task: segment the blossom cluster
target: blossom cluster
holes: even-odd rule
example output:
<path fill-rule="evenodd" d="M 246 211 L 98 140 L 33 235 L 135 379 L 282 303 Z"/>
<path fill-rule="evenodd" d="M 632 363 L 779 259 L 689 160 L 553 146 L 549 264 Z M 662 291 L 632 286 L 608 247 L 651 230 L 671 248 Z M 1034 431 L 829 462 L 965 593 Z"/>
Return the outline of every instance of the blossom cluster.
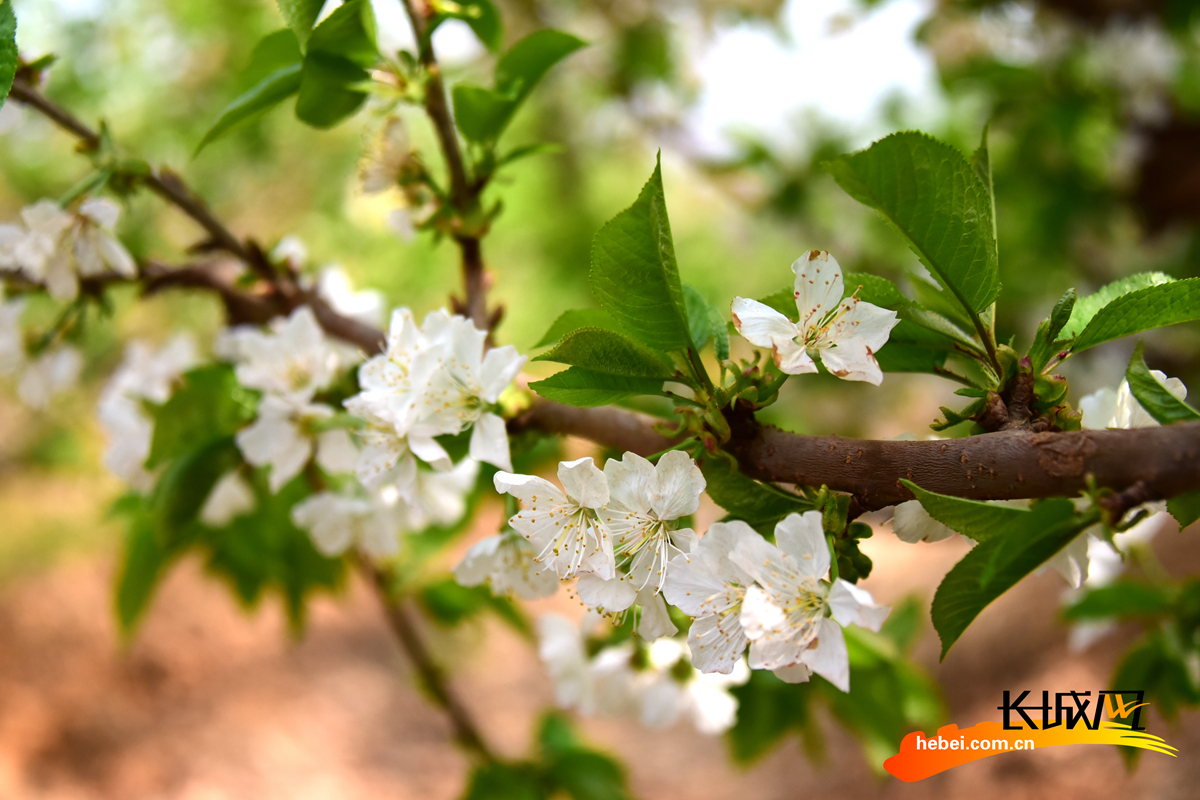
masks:
<path fill-rule="evenodd" d="M 877 631 L 891 609 L 876 605 L 868 592 L 841 579 L 826 580 L 832 560 L 819 511 L 789 515 L 777 524 L 773 546 L 745 522 L 715 522 L 702 537 L 679 522 L 697 511 L 705 481 L 694 461 L 682 451 L 669 451 L 655 465 L 631 452 L 607 462 L 602 472 L 589 457 L 559 464 L 560 487 L 544 478 L 500 472 L 495 477 L 496 489 L 519 498 L 523 508 L 508 520 L 512 530 L 478 543 L 455 569 L 459 581 L 471 586 L 490 581 L 494 591 L 508 589 L 528 598 L 553 594 L 556 579 L 576 578 L 579 599 L 597 612 L 619 616 L 632 607 L 641 609 L 636 628 L 639 638 L 651 642 L 678 633 L 668 611 L 668 603 L 693 618 L 688 635 L 692 664 L 703 673 L 732 674 L 749 648 L 749 667 L 769 669 L 788 682 L 803 682 L 815 672 L 846 692 L 849 688 L 849 663 L 841 626 L 852 624 Z"/>
<path fill-rule="evenodd" d="M 630 640 L 604 647 L 589 658 L 584 635 L 593 618 L 585 618 L 582 629 L 559 615 L 547 614 L 539 619 L 539 654 L 555 684 L 556 701 L 562 708 L 573 708 L 589 715 L 632 715 L 649 727 L 667 727 L 687 717 L 700 732 L 712 735 L 722 733 L 735 723 L 738 702 L 728 690 L 749 680 L 749 669 L 742 661 L 731 674 L 704 674 L 688 664 L 688 647 L 676 639 L 660 639 L 644 646 Z"/>
<path fill-rule="evenodd" d="M 7 299 L 0 286 L 0 378 L 14 377 L 17 381 L 18 398 L 28 407 L 38 409 L 45 408 L 53 397 L 70 389 L 77 383 L 83 364 L 82 356 L 73 346 L 60 344 L 45 349 L 35 357 L 29 357 L 22 320 L 25 310 L 24 298 Z"/>

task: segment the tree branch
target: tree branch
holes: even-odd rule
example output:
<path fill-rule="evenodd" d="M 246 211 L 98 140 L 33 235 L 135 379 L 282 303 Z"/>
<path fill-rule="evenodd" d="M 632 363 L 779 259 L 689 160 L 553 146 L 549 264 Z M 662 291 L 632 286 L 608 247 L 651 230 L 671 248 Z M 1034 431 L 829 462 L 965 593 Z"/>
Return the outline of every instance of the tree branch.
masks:
<path fill-rule="evenodd" d="M 427 74 L 424 90 L 425 109 L 433 125 L 448 171 L 451 197 L 459 215 L 468 216 L 474 212 L 483 186 L 473 184 L 467 175 L 465 164 L 447 99 L 447 93 L 428 29 L 428 20 L 424 11 L 429 6 L 420 0 L 402 0 L 418 44 L 418 57 Z M 487 308 L 487 284 L 479 237 L 457 233 L 454 237 L 460 251 L 465 300 L 460 305 L 462 311 L 479 329 L 490 332 L 494 324 Z"/>
<path fill-rule="evenodd" d="M 464 748 L 483 761 L 491 762 L 497 760 L 468 711 L 451 689 L 441 668 L 436 664 L 423 639 L 413 615 L 401 599 L 394 598 L 390 591 L 390 574 L 385 570 L 372 564 L 360 555 L 356 560 L 360 572 L 372 586 L 382 606 L 390 628 L 416 670 L 422 684 L 433 700 L 444 709 L 452 724 L 455 738 Z"/>

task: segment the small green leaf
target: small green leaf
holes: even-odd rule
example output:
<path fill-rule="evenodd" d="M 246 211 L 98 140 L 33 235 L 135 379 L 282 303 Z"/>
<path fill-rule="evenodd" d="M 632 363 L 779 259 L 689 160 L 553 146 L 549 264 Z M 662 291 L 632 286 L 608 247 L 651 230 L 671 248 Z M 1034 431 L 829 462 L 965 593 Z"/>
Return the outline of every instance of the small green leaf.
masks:
<path fill-rule="evenodd" d="M 1161 272 L 1147 272 L 1127 276 L 1104 286 L 1096 292 L 1077 299 L 1071 310 L 1068 322 L 1060 331 L 1058 336 L 1063 339 L 1072 339 L 1079 335 L 1101 309 L 1123 296 L 1139 290 L 1173 282 L 1171 276 Z"/>
<path fill-rule="evenodd" d="M 691 344 L 686 311 L 673 245 L 663 190 L 660 163 L 655 170 L 634 204 L 611 220 L 597 233 L 592 246 L 590 281 L 592 291 L 601 305 L 632 335 L 651 348 L 665 352 L 686 350 Z"/>
<path fill-rule="evenodd" d="M 729 690 L 738 701 L 737 722 L 725 734 L 734 761 L 740 764 L 752 763 L 766 754 L 791 732 L 811 733 L 815 722 L 812 707 L 815 684 L 788 685 L 767 670 L 753 670 L 748 682 Z"/>
<path fill-rule="evenodd" d="M 170 462 L 159 477 L 149 501 L 160 539 L 169 546 L 186 540 L 192 525 L 216 483 L 221 477 L 241 463 L 241 455 L 232 437 L 219 437 Z"/>
<path fill-rule="evenodd" d="M 447 19 L 457 19 L 466 23 L 488 50 L 496 52 L 503 46 L 503 23 L 501 17 L 494 4 L 488 0 L 466 0 L 450 4 L 437 4 L 439 12 L 430 18 L 425 35 L 430 36 L 438 26 Z"/>
<path fill-rule="evenodd" d="M 712 332 L 715 352 L 718 359 L 722 361 L 728 360 L 730 352 L 727 322 L 719 309 L 714 306 L 709 306 L 709 325 Z"/>
<path fill-rule="evenodd" d="M 988 205 L 991 210 L 992 224 L 992 238 L 995 243 L 998 239 L 993 178 L 988 146 L 989 125 L 985 124 L 981 137 L 981 144 L 972 156 L 971 164 L 973 170 L 987 190 Z"/>
<path fill-rule="evenodd" d="M 900 234 L 931 274 L 952 293 L 967 314 L 974 315 L 989 307 L 1000 291 L 990 192 L 958 150 L 923 133 L 903 132 L 886 137 L 863 151 L 842 157 L 827 165 L 838 184 L 854 198 L 880 212 L 888 223 Z"/>
<path fill-rule="evenodd" d="M 358 88 L 368 77 L 366 70 L 378 60 L 374 15 L 369 0 L 348 0 L 312 30 L 303 64 L 303 72 L 296 107 L 296 115 L 302 122 L 319 129 L 331 128 L 351 115 L 366 101 L 367 94 Z"/>
<path fill-rule="evenodd" d="M 125 518 L 127 524 L 115 588 L 115 608 L 118 622 L 123 633 L 127 635 L 131 633 L 144 614 L 169 561 L 169 554 L 156 532 L 153 520 L 140 496 L 131 494 L 122 498 L 113 509 L 116 515 Z"/>
<path fill-rule="evenodd" d="M 1168 500 L 1167 507 L 1169 512 L 1179 524 L 1181 531 L 1200 518 L 1200 491 L 1193 491 Z"/>
<path fill-rule="evenodd" d="M 16 38 L 17 21 L 13 9 L 12 0 L 0 0 L 0 107 L 2 107 L 8 96 L 14 79 L 19 60 L 19 55 Z"/>
<path fill-rule="evenodd" d="M 530 388 L 546 399 L 574 406 L 587 408 L 613 404 L 637 395 L 663 395 L 663 379 L 614 375 L 589 370 L 578 367 L 571 367 L 543 380 L 531 383 Z"/>
<path fill-rule="evenodd" d="M 1063 548 L 1092 521 L 1076 517 L 1071 500 L 1061 498 L 1042 502 L 1027 511 L 1015 510 L 1024 516 L 1018 524 L 1006 524 L 973 549 L 950 570 L 937 589 L 931 609 L 931 617 L 942 644 L 942 659 L 970 624 L 989 604 Z"/>
<path fill-rule="evenodd" d="M 563 753 L 552 761 L 547 768 L 548 780 L 574 800 L 631 800 L 627 791 L 624 771 L 616 761 L 598 752 L 582 749 Z"/>
<path fill-rule="evenodd" d="M 1075 340 L 1070 349 L 1074 354 L 1102 343 L 1147 330 L 1200 319 L 1200 278 L 1189 278 L 1151 286 L 1123 295 L 1099 310 Z"/>
<path fill-rule="evenodd" d="M 1057 343 L 1060 334 L 1065 327 L 1073 313 L 1077 300 L 1076 292 L 1073 288 L 1067 290 L 1055 305 L 1049 317 L 1040 323 L 1029 351 L 1032 373 L 1036 375 L 1040 374 L 1060 347 Z"/>
<path fill-rule="evenodd" d="M 893 373 L 937 373 L 944 367 L 948 353 L 889 341 L 875 356 L 882 371 Z"/>
<path fill-rule="evenodd" d="M 231 436 L 253 419 L 258 396 L 238 384 L 232 366 L 221 364 L 207 366 L 185 373 L 180 387 L 167 402 L 153 410 L 155 420 L 154 431 L 147 466 L 151 468 L 194 451 L 214 440 Z"/>
<path fill-rule="evenodd" d="M 685 284 L 682 286 L 689 330 L 692 343 L 698 352 L 711 340 L 713 335 L 710 322 L 709 305 L 703 296 L 694 288 Z"/>
<path fill-rule="evenodd" d="M 551 29 L 542 29 L 531 34 L 515 44 L 499 60 L 495 69 L 494 88 L 490 89 L 464 84 L 457 85 L 452 93 L 457 126 L 464 137 L 479 144 L 492 144 L 499 138 L 525 99 L 549 69 L 559 61 L 585 45 L 583 41 L 571 35 Z"/>
<path fill-rule="evenodd" d="M 901 478 L 901 483 L 911 491 L 931 517 L 952 529 L 976 541 L 981 542 L 1025 525 L 1030 513 L 1028 509 L 981 501 L 958 498 L 927 491 L 910 481 Z"/>
<path fill-rule="evenodd" d="M 354 88 L 368 77 L 365 70 L 345 58 L 320 52 L 310 52 L 305 60 L 295 109 L 296 117 L 306 124 L 318 129 L 329 129 L 355 113 L 367 99 L 366 93 Z"/>
<path fill-rule="evenodd" d="M 238 76 L 237 81 L 239 86 L 243 91 L 248 90 L 279 69 L 303 62 L 303 53 L 292 30 L 285 28 L 265 36 L 256 44 L 246 67 Z"/>
<path fill-rule="evenodd" d="M 460 800 L 546 800 L 547 796 L 536 773 L 526 765 L 500 762 L 488 762 L 475 767 L 471 773 L 467 788 Z"/>
<path fill-rule="evenodd" d="M 578 366 L 591 371 L 614 375 L 668 379 L 674 377 L 675 369 L 651 349 L 616 331 L 600 328 L 581 328 L 568 334 L 552 349 L 534 358 L 535 361 L 550 361 Z"/>
<path fill-rule="evenodd" d="M 1144 343 L 1139 341 L 1132 356 L 1125 376 L 1134 397 L 1141 406 L 1158 422 L 1164 426 L 1180 422 L 1189 422 L 1200 421 L 1200 411 L 1174 396 L 1151 372 L 1144 361 L 1143 351 Z"/>
<path fill-rule="evenodd" d="M 197 155 L 209 144 L 221 137 L 238 124 L 261 116 L 299 91 L 302 83 L 302 65 L 297 63 L 282 67 L 269 74 L 245 93 L 238 97 L 223 109 L 219 118 L 206 133 L 194 151 L 193 156 Z"/>
<path fill-rule="evenodd" d="M 1173 604 L 1173 594 L 1166 588 L 1132 580 L 1123 580 L 1112 585 L 1090 590 L 1063 611 L 1063 618 L 1069 621 L 1120 619 L 1161 615 L 1169 612 Z"/>
<path fill-rule="evenodd" d="M 754 480 L 743 473 L 730 461 L 722 458 L 707 458 L 700 464 L 707 484 L 706 492 L 716 504 L 728 512 L 729 518 L 743 520 L 761 532 L 773 533 L 774 524 L 789 514 L 806 512 L 814 508 L 812 502 L 806 498 Z"/>
<path fill-rule="evenodd" d="M 306 42 L 326 0 L 277 0 L 277 4 L 286 22 L 302 45 Z"/>
<path fill-rule="evenodd" d="M 582 328 L 599 328 L 621 332 L 619 325 L 607 312 L 600 309 L 579 309 L 566 311 L 556 319 L 535 347 L 539 348 L 555 344 L 568 334 Z"/>

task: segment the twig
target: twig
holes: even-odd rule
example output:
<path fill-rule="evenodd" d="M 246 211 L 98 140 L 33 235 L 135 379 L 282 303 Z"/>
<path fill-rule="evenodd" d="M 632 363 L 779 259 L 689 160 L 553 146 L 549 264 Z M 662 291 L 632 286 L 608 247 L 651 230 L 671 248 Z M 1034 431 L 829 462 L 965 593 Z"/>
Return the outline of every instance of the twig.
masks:
<path fill-rule="evenodd" d="M 444 710 L 451 721 L 456 739 L 462 747 L 484 762 L 497 760 L 468 711 L 451 689 L 441 668 L 436 664 L 423 639 L 413 615 L 402 600 L 393 597 L 390 590 L 390 576 L 387 571 L 370 563 L 365 557 L 359 556 L 357 562 L 360 572 L 373 587 L 383 609 L 390 628 L 416 670 L 424 687 L 432 699 Z"/>

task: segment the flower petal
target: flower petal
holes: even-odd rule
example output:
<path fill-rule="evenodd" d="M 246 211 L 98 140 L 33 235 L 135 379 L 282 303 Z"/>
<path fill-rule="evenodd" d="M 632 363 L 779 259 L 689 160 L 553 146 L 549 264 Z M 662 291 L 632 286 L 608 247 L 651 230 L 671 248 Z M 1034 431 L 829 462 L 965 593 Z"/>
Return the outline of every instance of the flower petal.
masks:
<path fill-rule="evenodd" d="M 844 339 L 834 347 L 829 347 L 819 351 L 822 362 L 831 374 L 846 380 L 866 382 L 879 386 L 883 379 L 883 373 L 872 351 L 862 339 Z"/>
<path fill-rule="evenodd" d="M 507 430 L 504 420 L 496 414 L 484 413 L 475 423 L 470 439 L 469 456 L 475 460 L 491 464 L 505 471 L 511 471 L 512 467 Z"/>
<path fill-rule="evenodd" d="M 653 593 L 651 589 L 647 587 L 638 593 L 637 600 L 641 607 L 641 617 L 638 628 L 638 634 L 645 642 L 651 642 L 661 637 L 675 635 L 679 630 L 670 619 L 665 603 L 661 596 Z"/>
<path fill-rule="evenodd" d="M 912 500 L 898 504 L 895 508 L 893 519 L 893 531 L 900 540 L 908 543 L 927 542 L 937 542 L 957 535 L 955 531 L 931 517 L 918 500 Z"/>
<path fill-rule="evenodd" d="M 609 486 L 604 474 L 594 463 L 590 456 L 573 461 L 559 463 L 558 476 L 567 495 L 579 505 L 586 508 L 601 508 L 609 502 Z"/>
<path fill-rule="evenodd" d="M 843 626 L 854 624 L 877 633 L 890 612 L 892 608 L 876 604 L 869 592 L 842 579 L 834 581 L 828 597 L 828 602 L 834 619 Z"/>
<path fill-rule="evenodd" d="M 825 678 L 845 693 L 850 691 L 850 679 L 847 647 L 841 627 L 833 619 L 825 618 L 820 621 L 816 648 L 805 649 L 800 661 L 807 666 L 815 673 Z"/>
<path fill-rule="evenodd" d="M 799 333 L 798 327 L 785 316 L 769 306 L 751 299 L 737 297 L 732 301 L 731 312 L 733 323 L 741 335 L 749 342 L 760 347 L 773 347 L 777 341 L 789 341 L 795 338 Z"/>
<path fill-rule="evenodd" d="M 821 580 L 830 569 L 830 555 L 822 524 L 822 514 L 818 511 L 809 511 L 802 514 L 791 513 L 777 524 L 775 530 L 776 541 L 779 548 L 794 559 L 802 575 Z"/>
<path fill-rule="evenodd" d="M 581 601 L 590 607 L 610 612 L 624 611 L 632 605 L 637 595 L 637 589 L 632 580 L 623 575 L 606 580 L 592 573 L 586 573 L 579 576 L 576 591 Z"/>
<path fill-rule="evenodd" d="M 676 450 L 663 455 L 655 468 L 656 485 L 651 505 L 660 520 L 670 520 L 695 513 L 699 507 L 701 494 L 706 486 L 706 481 L 696 463 L 687 453 Z"/>
<path fill-rule="evenodd" d="M 825 251 L 811 250 L 792 263 L 792 270 L 795 275 L 794 295 L 799 315 L 797 327 L 805 333 L 817 326 L 825 315 L 834 309 L 844 294 L 844 283 L 839 263 Z"/>

